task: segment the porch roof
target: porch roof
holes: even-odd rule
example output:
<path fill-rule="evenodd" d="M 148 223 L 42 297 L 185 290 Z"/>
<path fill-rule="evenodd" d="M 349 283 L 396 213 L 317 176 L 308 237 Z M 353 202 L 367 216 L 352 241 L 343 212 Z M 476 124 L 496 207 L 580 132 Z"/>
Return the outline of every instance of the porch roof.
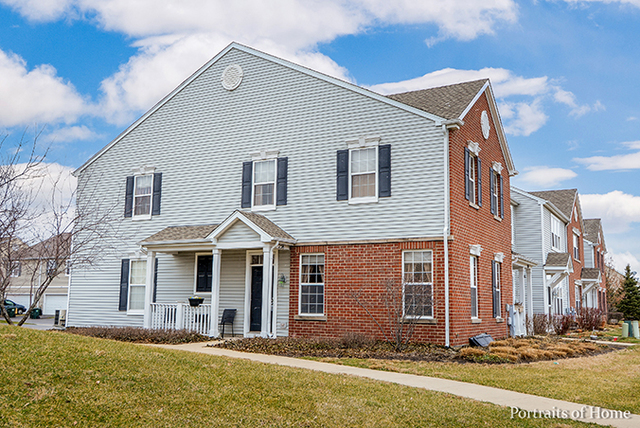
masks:
<path fill-rule="evenodd" d="M 538 263 L 534 260 L 516 252 L 512 251 L 512 264 L 514 265 L 528 267 L 533 267 L 538 265 Z"/>
<path fill-rule="evenodd" d="M 546 260 L 545 267 L 550 268 L 548 267 L 554 268 L 552 267 L 559 268 L 566 268 L 569 262 L 570 258 L 569 253 L 549 253 Z"/>
<path fill-rule="evenodd" d="M 592 281 L 599 282 L 601 278 L 601 273 L 599 269 L 595 268 L 583 268 L 581 272 L 581 280 L 584 281 Z"/>
<path fill-rule="evenodd" d="M 219 225 L 213 224 L 211 225 L 189 226 L 170 226 L 151 236 L 143 240 L 141 244 L 151 243 L 184 241 L 205 240 L 208 235 Z"/>
<path fill-rule="evenodd" d="M 295 238 L 289 234 L 270 220 L 264 216 L 256 213 L 237 210 L 237 212 L 252 222 L 261 229 L 269 235 L 276 240 L 281 240 L 295 242 Z"/>

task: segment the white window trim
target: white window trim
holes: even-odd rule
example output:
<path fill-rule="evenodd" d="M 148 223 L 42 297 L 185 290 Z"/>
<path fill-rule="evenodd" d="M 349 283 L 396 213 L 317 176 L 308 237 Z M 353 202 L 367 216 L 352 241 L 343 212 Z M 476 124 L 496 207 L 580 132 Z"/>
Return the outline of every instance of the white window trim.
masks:
<path fill-rule="evenodd" d="M 475 206 L 477 206 L 478 202 L 478 174 L 479 172 L 477 166 L 477 155 L 470 151 L 469 156 L 469 180 L 472 184 L 470 190 L 470 195 L 469 202 Z"/>
<path fill-rule="evenodd" d="M 9 266 L 10 273 L 9 277 L 20 277 L 21 275 L 21 261 L 12 261 L 11 264 L 10 268 Z M 17 275 L 13 272 L 17 271 L 15 270 L 18 269 L 19 274 Z"/>
<path fill-rule="evenodd" d="M 375 157 L 375 179 L 374 177 L 375 185 L 374 196 L 364 197 L 352 197 L 352 187 L 353 183 L 352 178 L 351 162 L 352 158 L 352 153 L 357 150 L 370 149 L 378 146 L 377 142 L 375 145 L 371 145 L 363 147 L 354 147 L 349 149 L 348 170 L 348 193 L 349 197 L 348 204 L 378 203 L 379 181 L 379 151 L 374 149 Z"/>
<path fill-rule="evenodd" d="M 193 294 L 194 296 L 202 294 L 203 295 L 211 295 L 212 291 L 206 292 L 201 291 L 197 291 L 197 286 L 198 264 L 198 257 L 203 256 L 212 256 L 212 252 L 197 252 L 196 254 L 195 252 L 194 269 Z M 213 277 L 212 279 L 212 290 L 213 288 Z"/>
<path fill-rule="evenodd" d="M 145 262 L 145 266 L 146 268 L 147 259 L 143 258 L 129 258 L 129 271 L 127 301 L 127 315 L 144 315 L 144 307 L 141 309 L 133 309 L 135 310 L 130 309 L 131 292 L 132 286 L 131 280 L 132 272 L 132 262 Z M 135 284 L 134 287 L 140 287 L 140 284 Z M 142 285 L 144 289 L 146 286 L 146 280 L 144 285 Z"/>
<path fill-rule="evenodd" d="M 471 154 L 472 154 L 477 157 L 479 154 L 481 150 L 479 144 L 470 140 L 468 140 L 468 148 Z"/>
<path fill-rule="evenodd" d="M 476 305 L 475 310 L 475 315 L 473 312 L 473 306 L 471 306 L 471 319 L 479 319 L 479 313 L 478 288 L 478 266 L 479 262 L 478 258 L 479 256 L 474 254 L 470 254 L 470 290 L 471 294 L 475 288 Z"/>
<path fill-rule="evenodd" d="M 435 298 L 433 277 L 434 267 L 434 263 L 433 250 L 426 249 L 422 250 L 406 250 L 402 251 L 402 256 L 401 260 L 402 264 L 402 305 L 403 317 L 407 319 L 434 319 L 435 307 Z M 404 268 L 404 254 L 410 252 L 414 253 L 419 252 L 431 252 L 431 283 L 405 283 L 404 280 L 405 273 Z M 405 311 L 405 284 L 431 284 L 431 316 L 423 316 L 407 315 Z"/>
<path fill-rule="evenodd" d="M 326 277 L 326 254 L 321 252 L 319 253 L 300 253 L 299 262 L 299 273 L 298 296 L 298 315 L 306 317 L 326 317 L 326 286 L 324 280 Z M 324 256 L 324 263 L 323 284 L 322 282 L 323 290 L 323 313 L 320 314 L 316 313 L 313 314 L 309 313 L 303 313 L 301 309 L 302 307 L 302 288 L 303 284 L 302 279 L 302 264 L 303 256 L 311 256 L 314 255 L 320 255 Z M 304 285 L 320 285 L 318 284 L 309 284 L 305 283 Z"/>
<path fill-rule="evenodd" d="M 551 224 L 550 226 L 552 238 L 551 236 L 551 248 L 556 250 L 558 251 L 562 251 L 562 224 L 560 220 L 552 216 L 551 219 Z M 555 235 L 559 238 L 557 240 L 558 246 L 554 245 L 554 242 L 553 235 Z M 554 230 L 554 225 L 558 225 L 559 227 L 559 231 L 558 229 L 559 234 L 556 234 Z"/>
<path fill-rule="evenodd" d="M 276 210 L 277 200 L 277 179 L 278 167 L 277 156 L 279 151 L 267 152 L 276 156 L 274 157 L 256 159 L 252 160 L 251 195 L 251 211 L 272 211 Z M 265 162 L 270 161 L 274 162 L 273 192 L 273 204 L 265 205 L 254 205 L 255 197 L 255 186 L 258 184 L 268 184 L 272 182 L 265 182 L 255 183 L 255 166 L 257 162 Z"/>
<path fill-rule="evenodd" d="M 580 247 L 579 242 L 579 235 L 574 232 L 573 235 L 573 240 L 572 245 L 573 259 L 577 261 L 581 261 L 579 251 Z"/>
<path fill-rule="evenodd" d="M 132 202 L 132 214 L 131 218 L 135 221 L 142 220 L 149 220 L 152 218 L 153 204 L 153 195 L 155 180 L 155 176 L 154 174 L 155 168 L 147 167 L 142 167 L 140 168 L 134 169 L 133 199 Z M 136 196 L 135 192 L 136 188 L 136 182 L 139 177 L 143 177 L 146 176 L 151 176 L 151 185 L 150 200 L 149 213 L 147 214 L 135 215 L 136 202 Z"/>
<path fill-rule="evenodd" d="M 481 255 L 482 247 L 482 246 L 478 244 L 473 244 L 475 245 L 469 245 L 469 250 L 471 255 L 474 255 L 478 257 Z"/>
<path fill-rule="evenodd" d="M 71 275 L 71 266 L 69 260 L 67 260 L 63 263 L 65 264 L 64 275 L 68 277 L 69 276 Z"/>
<path fill-rule="evenodd" d="M 502 319 L 502 286 L 501 282 L 502 268 L 502 261 L 498 260 L 497 256 L 503 253 L 496 253 L 495 258 L 496 263 L 493 264 L 493 268 L 494 270 L 493 274 L 496 286 L 495 290 L 496 289 L 498 293 L 498 313 L 495 319 Z"/>

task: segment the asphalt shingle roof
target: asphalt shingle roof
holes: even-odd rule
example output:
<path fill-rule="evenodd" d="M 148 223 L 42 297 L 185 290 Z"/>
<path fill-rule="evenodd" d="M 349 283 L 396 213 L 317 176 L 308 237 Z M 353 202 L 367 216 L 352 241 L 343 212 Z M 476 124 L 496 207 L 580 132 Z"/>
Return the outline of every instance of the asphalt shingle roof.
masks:
<path fill-rule="evenodd" d="M 488 79 L 479 80 L 432 88 L 408 92 L 389 95 L 387 97 L 395 101 L 400 102 L 446 119 L 459 119 L 461 115 L 487 81 Z"/>
<path fill-rule="evenodd" d="M 601 226 L 601 219 L 584 219 L 584 237 L 593 243 L 598 243 L 598 234 L 600 230 Z"/>
<path fill-rule="evenodd" d="M 188 226 L 170 226 L 151 236 L 142 241 L 143 243 L 148 242 L 157 242 L 182 241 L 204 239 L 219 225 L 214 224 L 212 225 Z"/>
<path fill-rule="evenodd" d="M 280 239 L 295 241 L 295 239 L 285 231 L 263 215 L 251 212 L 237 211 L 263 230 L 273 238 Z"/>
<path fill-rule="evenodd" d="M 576 189 L 565 189 L 561 190 L 541 191 L 528 192 L 531 194 L 542 199 L 544 199 L 550 202 L 558 208 L 567 218 L 571 218 L 572 214 L 572 211 L 578 190 Z"/>
<path fill-rule="evenodd" d="M 547 259 L 545 265 L 551 267 L 551 266 L 556 267 L 566 267 L 568 264 L 570 256 L 569 253 L 552 253 L 547 254 Z"/>
<path fill-rule="evenodd" d="M 600 270 L 595 268 L 583 268 L 581 272 L 581 279 L 586 280 L 596 280 L 599 278 L 600 274 Z"/>

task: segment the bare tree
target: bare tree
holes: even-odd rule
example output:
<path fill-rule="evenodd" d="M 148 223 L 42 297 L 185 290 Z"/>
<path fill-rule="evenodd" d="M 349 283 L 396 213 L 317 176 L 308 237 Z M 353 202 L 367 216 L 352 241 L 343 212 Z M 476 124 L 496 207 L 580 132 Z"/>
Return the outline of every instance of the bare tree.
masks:
<path fill-rule="evenodd" d="M 607 256 L 605 263 L 605 275 L 607 299 L 608 312 L 616 312 L 619 304 L 624 295 L 623 283 L 625 278 L 623 274 L 619 273 L 615 268 L 612 257 Z"/>
<path fill-rule="evenodd" d="M 432 302 L 433 302 L 431 285 L 414 285 L 412 290 L 405 290 L 401 281 L 389 278 L 382 282 L 382 293 L 377 293 L 373 297 L 370 287 L 363 286 L 356 290 L 350 288 L 350 295 L 375 323 L 385 340 L 393 344 L 396 351 L 403 349 L 412 339 L 416 325 L 422 316 L 429 315 L 429 311 L 433 311 Z M 383 308 L 383 312 L 376 310 L 376 306 Z M 383 317 L 378 317 L 373 313 L 382 313 Z"/>
<path fill-rule="evenodd" d="M 102 244 L 109 241 L 105 238 L 117 235 L 114 211 L 115 206 L 103 203 L 83 187 L 86 180 L 70 191 L 65 191 L 61 175 L 49 177 L 44 160 L 46 155 L 36 155 L 37 135 L 29 146 L 30 154 L 24 163 L 19 163 L 19 152 L 26 146 L 23 134 L 17 149 L 10 155 L 4 157 L 0 170 L 0 256 L 2 260 L 0 267 L 0 313 L 9 324 L 13 324 L 4 304 L 12 279 L 12 274 L 17 262 L 23 262 L 24 273 L 30 276 L 31 288 L 31 305 L 17 324 L 21 326 L 28 318 L 32 310 L 38 306 L 46 290 L 55 278 L 64 274 L 67 269 L 91 265 L 109 250 Z M 47 186 L 28 186 L 37 175 L 51 179 Z M 83 195 L 93 202 L 76 205 L 75 195 L 78 189 L 83 190 Z M 23 240 L 34 243 L 30 246 L 24 245 Z M 1 143 L 7 142 L 5 137 Z"/>

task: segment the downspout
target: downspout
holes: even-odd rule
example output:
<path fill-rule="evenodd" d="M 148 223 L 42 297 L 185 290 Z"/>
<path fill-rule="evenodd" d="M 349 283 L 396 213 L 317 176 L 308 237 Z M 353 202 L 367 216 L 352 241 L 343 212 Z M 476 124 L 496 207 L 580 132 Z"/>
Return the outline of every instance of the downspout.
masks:
<path fill-rule="evenodd" d="M 449 258 L 448 249 L 449 227 L 449 210 L 450 206 L 449 183 L 449 130 L 446 122 L 442 124 L 442 129 L 444 136 L 443 142 L 444 190 L 444 224 L 443 228 L 444 262 L 445 312 L 445 347 L 450 347 L 450 323 L 449 280 Z"/>

